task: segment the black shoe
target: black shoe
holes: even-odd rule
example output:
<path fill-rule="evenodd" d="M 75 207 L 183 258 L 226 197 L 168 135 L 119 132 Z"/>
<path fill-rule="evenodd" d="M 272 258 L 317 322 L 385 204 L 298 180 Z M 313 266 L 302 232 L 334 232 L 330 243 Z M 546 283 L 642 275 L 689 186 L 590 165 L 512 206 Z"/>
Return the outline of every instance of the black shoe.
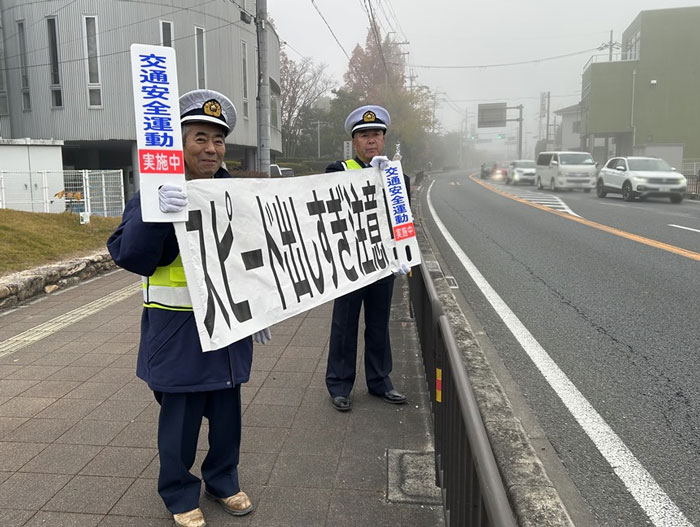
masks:
<path fill-rule="evenodd" d="M 341 396 L 332 397 L 332 403 L 335 409 L 342 412 L 351 410 L 352 404 L 350 398 Z"/>
<path fill-rule="evenodd" d="M 382 394 L 370 392 L 374 396 L 380 397 L 386 402 L 393 404 L 406 404 L 407 400 L 406 396 L 393 389 L 390 390 Z"/>

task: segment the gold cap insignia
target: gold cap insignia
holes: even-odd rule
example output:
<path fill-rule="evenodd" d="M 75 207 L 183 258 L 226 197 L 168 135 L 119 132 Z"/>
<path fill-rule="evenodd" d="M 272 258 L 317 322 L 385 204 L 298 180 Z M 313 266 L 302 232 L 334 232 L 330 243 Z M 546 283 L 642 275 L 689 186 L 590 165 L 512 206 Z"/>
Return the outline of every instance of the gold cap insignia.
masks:
<path fill-rule="evenodd" d="M 364 113 L 363 118 L 363 122 L 373 122 L 376 120 L 376 116 L 374 112 L 370 111 L 368 111 Z"/>
<path fill-rule="evenodd" d="M 221 113 L 222 111 L 220 103 L 214 99 L 212 99 L 203 104 L 203 112 L 207 115 L 213 116 L 218 118 L 221 117 Z"/>

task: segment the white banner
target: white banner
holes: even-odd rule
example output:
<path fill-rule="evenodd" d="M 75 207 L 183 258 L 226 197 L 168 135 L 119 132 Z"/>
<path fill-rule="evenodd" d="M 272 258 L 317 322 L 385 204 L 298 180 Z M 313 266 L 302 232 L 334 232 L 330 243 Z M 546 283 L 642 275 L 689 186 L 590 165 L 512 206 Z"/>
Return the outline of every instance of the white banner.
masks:
<path fill-rule="evenodd" d="M 400 162 L 393 162 L 383 171 L 372 168 L 292 178 L 266 179 L 213 179 L 188 182 L 188 222 L 174 223 L 203 351 L 218 349 L 271 325 L 388 276 L 402 263 L 412 266 L 421 262 Z"/>

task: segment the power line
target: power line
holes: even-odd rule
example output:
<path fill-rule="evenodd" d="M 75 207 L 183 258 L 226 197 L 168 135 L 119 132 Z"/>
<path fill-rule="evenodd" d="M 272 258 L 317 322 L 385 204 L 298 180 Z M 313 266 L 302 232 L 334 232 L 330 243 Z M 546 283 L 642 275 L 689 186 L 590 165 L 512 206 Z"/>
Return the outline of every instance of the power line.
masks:
<path fill-rule="evenodd" d="M 367 5 L 370 16 L 370 28 L 373 33 L 378 49 L 379 53 L 384 69 L 386 73 L 387 82 L 392 90 L 392 91 L 397 92 L 393 85 L 391 77 L 386 61 L 382 47 L 380 37 L 378 33 L 375 14 L 374 15 L 374 10 L 370 0 L 366 0 Z"/>
<path fill-rule="evenodd" d="M 347 58 L 350 61 L 350 57 L 342 45 L 328 22 L 325 17 L 316 4 L 315 0 L 311 0 L 312 4 L 327 27 L 336 42 Z"/>
<path fill-rule="evenodd" d="M 600 48 L 592 48 L 586 50 L 544 58 L 517 62 L 493 64 L 458 66 L 441 66 L 419 65 L 415 65 L 414 68 L 429 69 L 481 69 L 522 65 L 545 62 L 569 57 L 593 52 L 598 50 Z"/>

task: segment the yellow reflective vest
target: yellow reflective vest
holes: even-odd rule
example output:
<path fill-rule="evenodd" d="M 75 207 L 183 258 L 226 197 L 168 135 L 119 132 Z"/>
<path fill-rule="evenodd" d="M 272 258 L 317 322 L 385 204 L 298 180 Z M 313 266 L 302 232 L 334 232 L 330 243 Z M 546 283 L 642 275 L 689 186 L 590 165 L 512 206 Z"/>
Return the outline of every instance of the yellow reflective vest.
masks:
<path fill-rule="evenodd" d="M 345 170 L 356 169 L 362 169 L 363 167 L 356 162 L 355 159 L 350 159 L 343 162 L 342 163 L 344 167 Z"/>
<path fill-rule="evenodd" d="M 179 253 L 175 260 L 167 266 L 157 267 L 152 276 L 142 276 L 144 301 L 143 306 L 149 308 L 155 308 L 176 311 L 192 311 L 192 305 L 185 276 L 184 269 Z"/>

